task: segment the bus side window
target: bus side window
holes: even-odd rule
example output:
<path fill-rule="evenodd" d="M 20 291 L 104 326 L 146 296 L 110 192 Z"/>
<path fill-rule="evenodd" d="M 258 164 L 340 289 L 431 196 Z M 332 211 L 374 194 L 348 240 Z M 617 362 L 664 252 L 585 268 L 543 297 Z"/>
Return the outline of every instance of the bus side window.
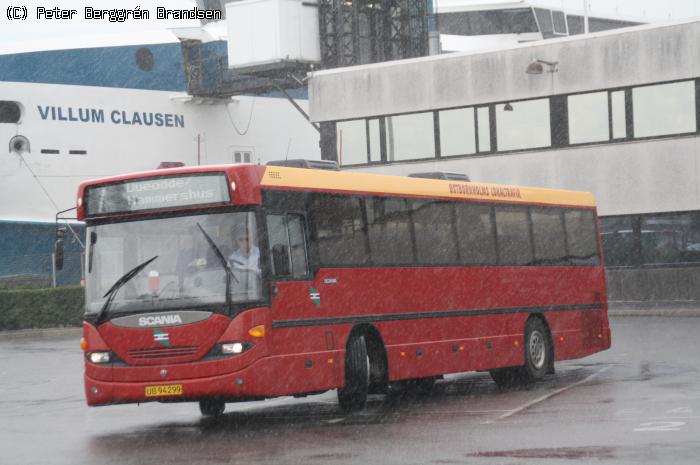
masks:
<path fill-rule="evenodd" d="M 295 278 L 302 278 L 308 276 L 308 264 L 303 215 L 295 214 L 269 214 L 267 218 L 270 251 L 273 274 L 280 277 Z"/>

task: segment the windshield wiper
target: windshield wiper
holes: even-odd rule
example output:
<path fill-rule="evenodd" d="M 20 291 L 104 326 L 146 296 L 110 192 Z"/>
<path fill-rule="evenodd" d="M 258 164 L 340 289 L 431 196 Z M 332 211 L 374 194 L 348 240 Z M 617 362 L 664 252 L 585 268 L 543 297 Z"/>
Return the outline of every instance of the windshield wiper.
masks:
<path fill-rule="evenodd" d="M 107 291 L 103 297 L 106 297 L 107 299 L 96 316 L 96 323 L 99 323 L 102 318 L 102 316 L 106 314 L 118 290 L 141 271 L 149 264 L 159 257 L 157 255 L 140 264 L 126 273 L 114 283 L 112 287 Z"/>
<path fill-rule="evenodd" d="M 231 288 L 231 279 L 232 277 L 237 284 L 239 281 L 235 276 L 232 271 L 228 262 L 219 248 L 208 233 L 204 229 L 198 221 L 197 225 L 202 233 L 205 237 L 209 245 L 215 253 L 226 273 L 226 302 L 230 312 L 231 304 L 231 298 L 230 294 Z"/>
<path fill-rule="evenodd" d="M 233 273 L 228 262 L 224 256 L 220 249 L 215 243 L 209 234 L 203 228 L 199 222 L 197 225 L 207 240 L 207 241 L 210 246 L 214 251 L 222 266 L 233 279 L 237 284 L 239 281 Z"/>

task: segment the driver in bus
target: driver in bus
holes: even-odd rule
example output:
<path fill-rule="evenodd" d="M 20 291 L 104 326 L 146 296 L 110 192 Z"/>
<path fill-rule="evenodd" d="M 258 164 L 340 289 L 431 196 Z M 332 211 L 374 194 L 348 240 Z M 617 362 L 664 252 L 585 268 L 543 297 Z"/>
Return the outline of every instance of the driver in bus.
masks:
<path fill-rule="evenodd" d="M 259 248 L 253 243 L 252 236 L 245 228 L 234 230 L 233 234 L 234 242 L 234 251 L 230 254 L 229 259 L 232 268 L 252 271 L 260 273 L 260 255 Z"/>

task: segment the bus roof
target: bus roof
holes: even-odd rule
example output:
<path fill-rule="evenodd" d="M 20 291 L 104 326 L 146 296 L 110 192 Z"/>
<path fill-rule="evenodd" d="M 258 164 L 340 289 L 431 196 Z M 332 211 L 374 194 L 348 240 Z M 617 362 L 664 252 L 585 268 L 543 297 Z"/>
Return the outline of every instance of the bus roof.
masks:
<path fill-rule="evenodd" d="M 526 187 L 510 185 L 444 180 L 382 175 L 343 171 L 313 170 L 273 166 L 267 166 L 260 183 L 263 188 L 328 191 L 346 193 L 392 195 L 435 198 L 455 198 L 497 202 L 595 207 L 595 199 L 591 193 L 565 190 Z"/>
<path fill-rule="evenodd" d="M 270 189 L 348 193 L 363 195 L 380 195 L 451 199 L 464 199 L 494 202 L 585 207 L 595 207 L 595 200 L 591 193 L 565 190 L 549 189 L 497 184 L 383 175 L 344 171 L 335 171 L 275 166 L 263 166 L 248 164 L 234 164 L 164 169 L 133 173 L 88 181 L 81 183 L 78 194 L 81 201 L 87 187 L 152 178 L 160 178 L 197 173 L 226 173 L 235 187 L 234 204 L 259 203 L 261 189 Z M 85 218 L 83 207 L 78 205 L 78 219 Z"/>

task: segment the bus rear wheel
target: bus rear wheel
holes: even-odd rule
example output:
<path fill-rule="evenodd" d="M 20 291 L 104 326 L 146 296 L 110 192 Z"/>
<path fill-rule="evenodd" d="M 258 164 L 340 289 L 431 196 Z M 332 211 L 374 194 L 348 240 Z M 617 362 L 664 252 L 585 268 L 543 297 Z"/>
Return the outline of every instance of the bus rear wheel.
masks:
<path fill-rule="evenodd" d="M 541 319 L 536 317 L 532 317 L 527 321 L 525 331 L 525 364 L 522 368 L 522 376 L 524 381 L 528 383 L 538 381 L 544 378 L 548 371 L 552 362 L 553 354 L 552 343 L 545 325 Z"/>
<path fill-rule="evenodd" d="M 497 385 L 504 387 L 509 387 L 532 383 L 543 379 L 551 367 L 553 360 L 553 354 L 552 343 L 545 325 L 541 319 L 536 317 L 532 317 L 526 322 L 524 341 L 524 354 L 525 364 L 520 367 L 513 367 L 490 370 L 490 375 Z"/>
<path fill-rule="evenodd" d="M 201 414 L 205 416 L 212 417 L 217 417 L 224 413 L 225 408 L 225 404 L 224 400 L 212 399 L 199 400 L 199 406 Z"/>
<path fill-rule="evenodd" d="M 338 390 L 338 398 L 341 409 L 346 412 L 361 410 L 365 405 L 367 398 L 369 387 L 369 362 L 366 344 L 363 336 L 356 336 L 351 339 L 347 345 L 345 357 L 345 383 L 343 387 Z"/>

